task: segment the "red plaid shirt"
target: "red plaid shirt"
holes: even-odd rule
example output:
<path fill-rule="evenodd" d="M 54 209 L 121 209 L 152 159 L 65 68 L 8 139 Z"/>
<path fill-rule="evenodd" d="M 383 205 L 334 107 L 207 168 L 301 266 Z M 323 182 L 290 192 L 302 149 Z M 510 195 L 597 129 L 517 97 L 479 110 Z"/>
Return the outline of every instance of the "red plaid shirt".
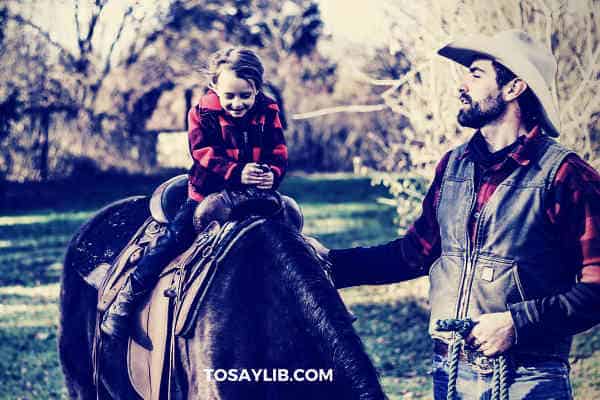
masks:
<path fill-rule="evenodd" d="M 600 283 L 600 174 L 576 155 L 569 155 L 559 169 L 550 191 L 550 198 L 547 204 L 546 213 L 550 222 L 558 226 L 557 232 L 562 232 L 566 251 L 571 253 L 574 267 L 580 266 L 581 282 Z M 420 218 L 412 225 L 407 234 L 423 257 L 432 261 L 440 256 L 440 236 L 436 213 L 437 204 L 439 200 L 442 179 L 449 159 L 450 151 L 443 156 L 436 169 L 436 175 L 423 203 L 423 212 Z M 520 143 L 503 160 L 481 172 L 479 188 L 474 212 L 480 211 L 493 194 L 498 185 L 519 166 L 529 164 L 532 151 L 531 141 L 540 134 L 540 129 L 534 128 L 527 136 L 520 138 Z M 472 151 L 470 144 L 462 157 L 469 157 Z M 473 235 L 473 224 L 469 225 Z"/>
<path fill-rule="evenodd" d="M 279 109 L 275 101 L 260 92 L 257 96 L 254 106 L 244 118 L 236 119 L 229 116 L 223 109 L 216 94 L 209 90 L 188 113 L 188 130 L 189 148 L 194 162 L 189 173 L 189 198 L 200 201 L 209 194 L 219 191 L 226 187 L 239 187 L 241 172 L 247 162 L 260 162 L 269 165 L 274 174 L 275 179 L 273 188 L 276 189 L 283 178 L 287 167 L 288 153 L 279 116 Z"/>

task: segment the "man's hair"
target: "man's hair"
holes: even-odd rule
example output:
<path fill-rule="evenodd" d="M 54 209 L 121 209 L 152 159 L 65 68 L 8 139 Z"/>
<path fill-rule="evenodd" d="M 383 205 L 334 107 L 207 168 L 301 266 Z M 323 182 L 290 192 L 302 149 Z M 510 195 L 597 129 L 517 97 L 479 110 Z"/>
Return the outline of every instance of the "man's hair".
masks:
<path fill-rule="evenodd" d="M 542 124 L 544 123 L 541 104 L 529 86 L 517 99 L 523 122 L 527 130 L 531 130 L 534 126 Z M 499 88 L 501 88 L 517 76 L 509 69 L 495 60 L 491 60 L 496 74 L 496 81 Z"/>
<path fill-rule="evenodd" d="M 264 68 L 260 59 L 252 50 L 240 47 L 230 47 L 225 49 L 218 51 L 211 56 L 208 65 L 208 71 L 209 79 L 212 84 L 216 84 L 220 73 L 226 68 L 232 70 L 238 78 L 253 82 L 257 90 L 261 90 L 263 83 L 263 78 Z"/>

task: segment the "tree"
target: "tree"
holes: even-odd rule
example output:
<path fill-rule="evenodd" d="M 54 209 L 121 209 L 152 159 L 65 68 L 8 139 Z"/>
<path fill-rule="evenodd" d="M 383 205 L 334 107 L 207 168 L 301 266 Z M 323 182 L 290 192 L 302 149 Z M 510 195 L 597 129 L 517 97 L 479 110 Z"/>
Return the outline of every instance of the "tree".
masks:
<path fill-rule="evenodd" d="M 431 1 L 425 3 L 387 2 L 388 14 L 393 22 L 390 48 L 399 49 L 410 59 L 411 69 L 400 77 L 391 79 L 365 78 L 370 84 L 384 88 L 380 95 L 381 100 L 397 115 L 407 118 L 408 125 L 391 138 L 397 138 L 382 149 L 384 156 L 375 170 L 358 164 L 360 172 L 386 184 L 397 201 L 399 215 L 403 221 L 413 221 L 422 196 L 417 187 L 432 177 L 436 163 L 448 149 L 468 139 L 471 130 L 460 128 L 455 120 L 458 107 L 456 95 L 461 68 L 436 55 L 436 50 L 453 37 L 474 33 L 492 34 L 503 29 L 519 28 L 527 31 L 550 48 L 559 62 L 555 92 L 562 119 L 561 142 L 575 150 L 596 167 L 600 167 L 598 134 L 599 130 L 600 104 L 598 100 L 600 69 L 600 0 L 576 2 L 553 0 L 508 1 L 488 3 L 472 0 L 439 2 Z M 383 165 L 403 166 L 387 173 Z M 410 154 L 409 164 L 404 163 L 397 157 Z M 371 144 L 375 145 L 383 140 L 381 135 Z M 403 169 L 403 177 L 397 175 Z"/>
<path fill-rule="evenodd" d="M 257 47 L 275 61 L 269 66 L 273 71 L 283 59 L 308 57 L 314 49 L 322 26 L 315 2 L 302 0 L 282 2 L 261 1 L 186 1 L 176 0 L 158 3 L 139 1 L 120 2 L 107 0 L 82 1 L 74 0 L 72 8 L 74 36 L 71 41 L 60 41 L 50 26 L 32 17 L 37 15 L 34 4 L 15 0 L 8 2 L 6 17 L 10 22 L 9 41 L 13 43 L 11 56 L 0 61 L 0 66 L 8 79 L 1 83 L 4 95 L 0 99 L 4 103 L 9 97 L 11 85 L 25 90 L 33 80 L 42 86 L 34 93 L 19 89 L 18 100 L 24 107 L 17 119 L 33 118 L 24 130 L 39 131 L 39 145 L 30 144 L 40 153 L 37 172 L 28 177 L 45 179 L 48 175 L 48 154 L 62 155 L 66 165 L 67 158 L 92 157 L 102 168 L 119 167 L 134 171 L 147 170 L 155 161 L 155 135 L 147 135 L 146 124 L 158 106 L 162 94 L 177 87 L 188 92 L 198 88 L 204 60 L 212 52 L 228 43 Z M 17 43 L 37 43 L 25 61 Z M 4 72 L 19 66 L 23 69 L 21 82 L 13 82 L 12 75 Z M 61 124 L 68 124 L 50 139 L 50 131 Z M 47 100 L 41 103 L 34 96 L 36 92 Z M 62 175 L 68 168 L 55 171 Z M 34 66 L 26 72 L 24 65 Z M 39 117 L 32 118 L 35 109 Z M 49 150 L 55 142 L 54 152 Z"/>

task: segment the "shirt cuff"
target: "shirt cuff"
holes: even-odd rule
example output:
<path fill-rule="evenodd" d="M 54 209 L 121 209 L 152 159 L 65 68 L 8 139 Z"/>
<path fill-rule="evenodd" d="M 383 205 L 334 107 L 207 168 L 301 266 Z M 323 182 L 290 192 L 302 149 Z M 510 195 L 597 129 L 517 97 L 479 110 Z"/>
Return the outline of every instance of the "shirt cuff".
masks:
<path fill-rule="evenodd" d="M 238 189 L 242 187 L 243 186 L 241 182 L 241 173 L 246 164 L 244 163 L 237 163 L 226 181 L 226 186 L 229 188 L 234 189 Z"/>
<path fill-rule="evenodd" d="M 348 258 L 352 259 L 353 249 L 340 249 L 338 250 L 332 249 L 329 251 L 328 258 L 332 265 L 331 275 L 335 286 L 337 289 L 353 286 L 353 275 L 355 274 L 350 273 L 351 265 L 348 261 Z"/>
<path fill-rule="evenodd" d="M 524 344 L 536 339 L 536 328 L 539 322 L 539 318 L 534 299 L 522 302 L 508 305 L 508 309 L 510 312 L 514 323 L 515 337 L 515 344 Z"/>

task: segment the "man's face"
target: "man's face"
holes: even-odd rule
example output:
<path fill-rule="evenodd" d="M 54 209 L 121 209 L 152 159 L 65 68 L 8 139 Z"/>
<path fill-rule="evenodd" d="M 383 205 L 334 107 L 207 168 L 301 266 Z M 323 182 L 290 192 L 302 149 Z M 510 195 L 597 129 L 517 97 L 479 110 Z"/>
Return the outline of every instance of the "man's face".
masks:
<path fill-rule="evenodd" d="M 228 114 L 235 118 L 241 118 L 251 109 L 255 102 L 257 91 L 255 86 L 252 81 L 242 79 L 236 76 L 235 72 L 229 69 L 225 69 L 220 72 L 216 83 L 213 88 L 217 94 L 222 107 Z"/>
<path fill-rule="evenodd" d="M 463 126 L 479 129 L 494 121 L 503 114 L 506 108 L 506 101 L 502 98 L 502 93 L 496 81 L 496 73 L 491 60 L 481 59 L 475 61 L 470 65 L 469 70 L 463 77 L 459 90 L 459 99 L 462 104 L 461 108 L 458 114 L 458 122 Z"/>

